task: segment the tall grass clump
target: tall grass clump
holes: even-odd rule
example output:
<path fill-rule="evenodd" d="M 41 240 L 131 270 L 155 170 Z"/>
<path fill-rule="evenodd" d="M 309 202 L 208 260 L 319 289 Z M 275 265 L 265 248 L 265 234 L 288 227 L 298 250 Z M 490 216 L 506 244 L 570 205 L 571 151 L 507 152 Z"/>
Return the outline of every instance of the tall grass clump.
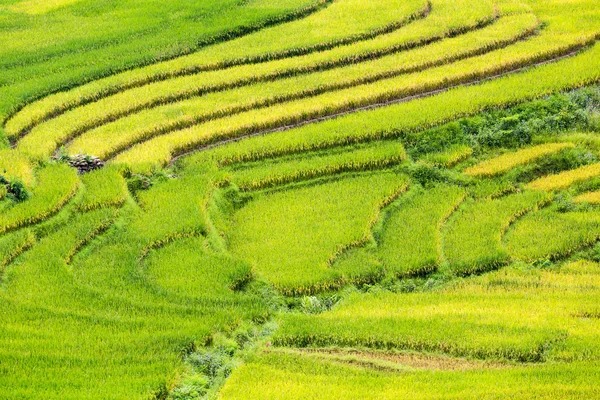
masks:
<path fill-rule="evenodd" d="M 83 198 L 78 205 L 79 210 L 88 211 L 94 209 L 106 207 L 117 207 L 123 204 L 127 198 L 128 194 L 127 184 L 121 172 L 120 168 L 116 168 L 111 166 L 85 174 L 81 178 L 84 188 Z"/>

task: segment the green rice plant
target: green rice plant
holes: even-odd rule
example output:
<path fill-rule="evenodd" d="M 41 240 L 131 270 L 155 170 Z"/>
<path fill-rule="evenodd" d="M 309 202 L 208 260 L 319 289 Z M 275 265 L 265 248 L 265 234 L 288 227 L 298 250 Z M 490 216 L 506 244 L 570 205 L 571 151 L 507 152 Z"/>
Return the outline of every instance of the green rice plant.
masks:
<path fill-rule="evenodd" d="M 0 277 L 3 269 L 22 253 L 33 245 L 36 240 L 35 236 L 29 229 L 25 229 L 5 235 L 0 238 Z"/>
<path fill-rule="evenodd" d="M 494 199 L 488 199 L 466 202 L 450 221 L 443 233 L 443 251 L 450 271 L 461 276 L 488 271 L 509 263 L 510 255 L 502 246 L 502 237 L 511 224 L 521 216 L 535 209 L 549 200 L 546 194 L 539 192 L 525 192 Z"/>
<path fill-rule="evenodd" d="M 102 158 L 110 157 L 122 147 L 126 147 L 140 140 L 196 125 L 209 120 L 255 109 L 315 96 L 325 93 L 373 84 L 382 80 L 390 84 L 412 87 L 420 72 L 426 68 L 433 67 L 486 52 L 513 42 L 531 33 L 537 26 L 537 20 L 529 14 L 504 17 L 496 24 L 478 31 L 442 41 L 425 47 L 335 69 L 264 83 L 259 83 L 224 92 L 214 93 L 146 110 L 90 131 L 69 146 L 69 151 L 85 152 L 94 147 Z M 107 106 L 99 102 L 89 105 L 97 110 L 86 107 L 75 110 L 33 130 L 31 134 L 21 141 L 20 148 L 33 150 L 33 143 L 39 144 L 41 136 L 52 148 L 63 139 L 79 134 L 82 130 L 77 128 L 79 119 L 90 120 L 96 115 L 104 118 Z M 110 98 L 109 100 L 128 108 L 131 101 Z M 382 92 L 376 101 L 385 101 L 384 87 L 371 89 Z M 408 75 L 400 84 L 389 80 L 400 75 Z M 416 93 L 424 83 L 420 82 L 414 89 L 407 89 L 407 95 Z M 142 100 L 150 96 L 131 93 L 130 97 Z M 223 71 L 223 79 L 232 79 L 231 71 Z M 175 90 L 169 82 L 163 82 L 166 91 Z M 350 92 L 348 96 L 360 96 L 363 91 Z M 56 144 L 51 139 L 57 135 L 63 135 Z M 56 127 L 69 127 L 73 134 Z M 353 105 L 358 106 L 370 100 L 364 99 Z M 190 84 L 182 82 L 182 88 L 188 90 Z M 215 78 L 206 76 L 207 82 L 213 83 Z M 88 127 L 97 127 L 97 123 L 89 123 Z M 169 102 L 178 100 L 169 97 Z M 392 96 L 403 96 L 399 92 Z M 338 106 L 344 109 L 352 106 Z M 41 151 L 38 145 L 35 151 Z M 332 112 L 337 106 L 332 105 Z M 160 90 L 155 95 L 160 96 Z"/>
<path fill-rule="evenodd" d="M 126 200 L 128 196 L 128 191 L 126 182 L 121 173 L 120 169 L 113 166 L 109 166 L 99 170 L 93 171 L 80 177 L 84 187 L 83 197 L 77 207 L 83 211 L 88 211 L 99 208 L 108 207 L 117 207 L 123 204 Z"/>
<path fill-rule="evenodd" d="M 565 189 L 576 183 L 584 181 L 594 177 L 600 175 L 600 164 L 593 164 L 555 174 L 543 177 L 533 181 L 528 184 L 527 187 L 534 190 L 553 191 Z"/>
<path fill-rule="evenodd" d="M 344 281 L 358 286 L 371 285 L 381 281 L 385 277 L 387 272 L 382 262 L 376 253 L 372 251 L 372 248 L 368 243 L 362 247 L 348 248 L 331 262 L 331 268 L 338 276 L 342 276 Z"/>
<path fill-rule="evenodd" d="M 350 295 L 329 312 L 309 317 L 298 313 L 286 314 L 281 329 L 274 335 L 274 344 L 282 346 L 306 347 L 341 346 L 388 350 L 392 349 L 442 353 L 453 356 L 462 356 L 486 359 L 505 359 L 519 361 L 595 361 L 599 355 L 593 343 L 598 340 L 600 321 L 585 321 L 574 310 L 590 309 L 597 305 L 600 286 L 600 268 L 588 264 L 582 267 L 568 266 L 558 269 L 547 269 L 510 267 L 449 285 L 445 288 L 425 292 L 398 294 L 386 292 Z"/>
<path fill-rule="evenodd" d="M 429 7 L 427 1 L 421 0 L 364 3 L 354 0 L 342 0 L 334 2 L 325 0 L 311 3 L 329 6 L 309 16 L 286 24 L 259 31 L 253 34 L 204 49 L 198 53 L 176 60 L 128 72 L 77 88 L 71 93 L 60 93 L 42 101 L 40 105 L 27 106 L 20 114 L 8 121 L 7 128 L 9 135 L 18 135 L 31 128 L 49 117 L 61 114 L 76 105 L 81 105 L 99 100 L 106 96 L 118 94 L 121 90 L 135 87 L 181 75 L 187 75 L 203 71 L 217 70 L 231 66 L 256 63 L 329 49 L 378 36 L 393 31 L 425 13 Z M 367 20 L 359 17 L 365 11 L 374 17 Z"/>
<path fill-rule="evenodd" d="M 113 209 L 101 209 L 78 215 L 74 220 L 43 239 L 8 268 L 0 295 L 3 306 L 0 310 L 3 333 L 0 338 L 3 373 L 0 377 L 0 384 L 10 396 L 26 397 L 95 399 L 109 394 L 116 399 L 154 397 L 167 382 L 174 381 L 182 367 L 182 356 L 207 343 L 215 330 L 224 331 L 234 328 L 242 321 L 263 321 L 269 315 L 260 298 L 235 292 L 215 284 L 211 292 L 189 295 L 162 290 L 147 280 L 142 268 L 150 264 L 153 269 L 149 276 L 154 277 L 160 267 L 166 274 L 168 265 L 158 266 L 159 262 L 173 262 L 172 258 L 161 257 L 177 248 L 176 261 L 193 268 L 197 261 L 207 262 L 208 271 L 218 257 L 210 261 L 198 260 L 194 241 L 187 242 L 191 247 L 175 244 L 171 247 L 152 251 L 142 264 L 138 263 L 144 243 L 139 241 L 134 229 L 126 228 L 136 219 L 141 217 L 133 204 L 127 204 L 121 212 L 127 217 L 107 231 L 115 216 Z M 244 269 L 228 268 L 232 263 L 222 263 L 223 278 L 229 273 L 232 278 L 222 284 L 239 284 Z M 64 354 L 73 354 L 72 360 L 65 364 Z M 160 283 L 169 282 L 169 277 L 160 274 Z M 171 216 L 171 225 L 184 222 Z"/>
<path fill-rule="evenodd" d="M 30 199 L 24 202 L 16 204 L 0 214 L 0 234 L 25 226 L 41 222 L 57 212 L 74 196 L 78 189 L 79 185 L 79 180 L 74 170 L 63 164 L 51 165 L 39 170 L 37 178 L 38 184 L 33 190 L 33 193 Z"/>
<path fill-rule="evenodd" d="M 504 154 L 499 156 L 482 162 L 478 164 L 465 169 L 464 173 L 471 176 L 482 177 L 490 177 L 502 174 L 517 166 L 528 164 L 547 155 L 559 152 L 567 148 L 572 148 L 576 146 L 572 143 L 549 143 L 535 146 Z"/>
<path fill-rule="evenodd" d="M 564 327 L 559 324 L 539 323 L 536 319 L 543 310 L 543 301 L 538 300 L 535 305 L 531 304 L 531 316 L 527 318 L 521 317 L 523 311 L 519 305 L 523 304 L 522 296 L 485 293 L 428 292 L 412 294 L 383 293 L 370 295 L 351 295 L 330 312 L 309 317 L 301 314 L 291 314 L 286 316 L 282 325 L 273 338 L 273 343 L 278 346 L 309 347 L 367 347 L 373 349 L 388 350 L 393 349 L 443 353 L 453 356 L 486 359 L 505 359 L 517 361 L 543 361 L 547 356 L 546 351 L 551 343 L 559 341 L 564 335 Z M 512 323 L 513 318 L 520 318 L 518 323 Z"/>
<path fill-rule="evenodd" d="M 281 0 L 266 1 L 260 0 L 242 4 L 233 0 L 225 0 L 217 3 L 204 0 L 191 3 L 185 0 L 176 0 L 166 4 L 152 3 L 140 8 L 135 1 L 125 0 L 117 8 L 104 4 L 92 4 L 88 1 L 81 1 L 69 6 L 65 6 L 43 15 L 30 15 L 15 12 L 3 7 L 0 41 L 4 43 L 1 56 L 3 88 L 0 97 L 0 113 L 2 120 L 28 103 L 45 95 L 78 86 L 92 80 L 112 75 L 117 72 L 192 53 L 201 48 L 248 34 L 257 30 L 301 18 L 321 9 L 329 1 Z M 170 16 L 168 23 L 162 18 L 166 15 Z M 194 23 L 190 23 L 193 18 L 200 18 Z M 89 59 L 97 60 L 90 64 Z M 95 29 L 83 29 L 91 26 Z"/>
<path fill-rule="evenodd" d="M 310 156 L 305 155 L 301 158 L 293 159 L 278 159 L 261 163 L 257 165 L 251 165 L 241 169 L 237 167 L 232 170 L 232 180 L 241 190 L 255 190 L 263 188 L 276 186 L 298 181 L 314 179 L 319 177 L 338 174 L 346 172 L 383 169 L 399 164 L 407 157 L 401 142 L 388 141 L 355 148 L 349 148 L 330 154 Z"/>
<path fill-rule="evenodd" d="M 246 364 L 235 370 L 219 395 L 219 399 L 226 400 L 280 399 L 283 392 L 286 399 L 371 399 L 375 398 L 386 399 L 411 400 L 471 398 L 502 398 L 508 396 L 515 399 L 530 399 L 533 392 L 538 399 L 549 400 L 560 398 L 592 398 L 598 390 L 598 372 L 592 363 L 532 365 L 502 366 L 465 371 L 460 369 L 465 363 L 460 359 L 454 359 L 457 370 L 440 371 L 422 370 L 411 370 L 409 366 L 400 365 L 401 373 L 377 369 L 351 362 L 341 363 L 318 359 L 311 355 L 301 355 L 276 352 L 268 352 L 251 357 Z"/>
<path fill-rule="evenodd" d="M 391 53 L 425 44 L 464 32 L 482 25 L 494 18 L 494 8 L 491 2 L 471 0 L 452 1 L 448 0 L 437 0 L 435 7 L 424 20 L 414 22 L 406 27 L 371 39 L 304 56 L 284 59 L 276 63 L 256 64 L 244 68 L 252 68 L 251 76 L 258 76 L 265 66 L 271 65 L 276 66 L 275 75 L 284 75 L 330 68 Z M 198 54 L 117 75 L 64 92 L 52 95 L 28 105 L 8 121 L 7 128 L 11 136 L 18 136 L 43 121 L 61 114 L 77 106 L 83 105 L 129 88 L 143 86 L 148 83 L 199 72 L 209 56 L 205 52 L 216 54 L 223 60 L 223 54 L 230 58 L 232 54 L 208 48 Z M 507 13 L 527 11 L 527 8 L 515 10 L 513 5 L 502 5 L 502 11 Z M 454 12 L 457 6 L 464 11 L 458 14 Z M 242 47 L 243 51 L 238 56 L 243 55 L 247 48 Z M 144 93 L 144 98 L 152 93 Z"/>
<path fill-rule="evenodd" d="M 411 196 L 401 200 L 398 204 L 391 207 L 387 214 L 383 229 L 377 238 L 378 244 L 377 253 L 388 272 L 402 276 L 411 276 L 427 274 L 436 270 L 441 261 L 441 239 L 440 231 L 446 220 L 456 209 L 466 196 L 464 190 L 457 187 L 445 186 L 439 186 L 431 190 L 414 192 Z"/>
<path fill-rule="evenodd" d="M 74 3 L 79 0 L 52 0 L 48 1 L 44 0 L 25 0 L 9 6 L 9 10 L 10 9 L 17 12 L 21 12 L 29 14 L 43 14 L 48 12 L 54 9 L 62 7 L 69 4 Z"/>
<path fill-rule="evenodd" d="M 457 164 L 469 158 L 473 154 L 473 150 L 471 147 L 464 145 L 456 145 L 447 150 L 448 151 L 427 154 L 427 155 L 421 159 L 427 163 L 428 163 L 438 167 L 451 168 Z"/>
<path fill-rule="evenodd" d="M 507 251 L 514 257 L 528 262 L 538 260 L 563 258 L 584 247 L 590 246 L 600 238 L 600 222 L 599 215 L 596 211 L 558 213 L 544 210 L 529 215 L 520 220 L 508 232 L 504 240 Z"/>
<path fill-rule="evenodd" d="M 397 197 L 407 186 L 405 178 L 389 172 L 347 178 L 263 195 L 248 203 L 234 215 L 231 230 L 227 236 L 230 253 L 250 263 L 259 275 L 267 279 L 285 294 L 308 294 L 337 287 L 344 282 L 344 278 L 329 265 L 346 249 L 366 243 L 371 237 L 371 228 L 378 218 L 381 208 Z"/>
<path fill-rule="evenodd" d="M 160 182 L 147 191 L 141 191 L 136 194 L 137 201 L 144 214 L 131 223 L 129 228 L 138 241 L 144 243 L 145 251 L 158 247 L 162 247 L 168 243 L 183 237 L 203 235 L 208 233 L 210 226 L 206 209 L 212 190 L 210 170 L 201 166 L 188 169 L 186 174 L 175 179 L 170 179 Z"/>
<path fill-rule="evenodd" d="M 223 300 L 232 296 L 232 290 L 239 288 L 252 279 L 252 271 L 247 264 L 237 261 L 228 256 L 215 254 L 210 248 L 205 238 L 199 237 L 193 237 L 180 240 L 156 250 L 152 250 L 144 261 L 142 267 L 147 282 L 158 290 L 164 290 L 178 295 L 194 298 L 211 298 Z"/>
<path fill-rule="evenodd" d="M 33 169 L 29 161 L 26 156 L 14 150 L 5 149 L 0 151 L 0 176 L 10 181 L 17 179 L 29 186 L 33 185 L 34 179 Z"/>

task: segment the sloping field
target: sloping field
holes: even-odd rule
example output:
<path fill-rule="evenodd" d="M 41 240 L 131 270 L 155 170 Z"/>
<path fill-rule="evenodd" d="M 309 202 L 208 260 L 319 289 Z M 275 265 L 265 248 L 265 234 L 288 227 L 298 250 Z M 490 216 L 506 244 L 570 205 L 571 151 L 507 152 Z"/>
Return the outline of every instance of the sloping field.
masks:
<path fill-rule="evenodd" d="M 5 1 L 0 3 L 0 273 L 0 399 L 470 399 L 491 398 L 590 399 L 600 397 L 600 208 L 600 8 L 595 0 L 363 0 L 139 1 Z"/>

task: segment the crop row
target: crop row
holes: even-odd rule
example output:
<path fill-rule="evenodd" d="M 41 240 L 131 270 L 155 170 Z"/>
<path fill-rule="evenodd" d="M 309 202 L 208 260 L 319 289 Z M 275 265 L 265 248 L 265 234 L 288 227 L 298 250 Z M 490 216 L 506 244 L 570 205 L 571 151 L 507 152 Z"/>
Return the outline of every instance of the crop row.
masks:
<path fill-rule="evenodd" d="M 93 229 L 86 229 L 86 236 L 80 235 L 78 242 L 73 243 L 68 253 L 64 253 L 64 260 L 67 265 L 71 264 L 74 257 L 87 245 L 96 237 L 104 232 L 112 226 L 117 215 L 117 210 L 110 208 L 103 208 L 91 211 L 87 213 L 93 216 L 92 218 L 87 215 L 83 217 L 84 220 L 88 218 L 96 220 L 96 224 Z"/>
<path fill-rule="evenodd" d="M 334 346 L 425 351 L 487 359 L 506 359 L 522 362 L 554 360 L 595 360 L 598 355 L 594 345 L 598 339 L 597 322 L 584 321 L 572 310 L 590 310 L 597 302 L 600 295 L 600 270 L 597 263 L 570 263 L 558 270 L 524 270 L 520 268 L 509 268 L 457 283 L 441 290 L 407 294 L 383 292 L 368 294 L 352 294 L 330 311 L 316 316 L 293 313 L 285 315 L 281 328 L 274 336 L 274 344 L 295 347 L 327 347 Z M 592 323 L 594 331 L 589 330 Z"/>
<path fill-rule="evenodd" d="M 148 141 L 116 157 L 116 161 L 130 164 L 167 163 L 173 156 L 213 142 L 300 122 L 310 119 L 342 112 L 363 106 L 387 101 L 467 83 L 498 74 L 508 72 L 534 62 L 546 59 L 581 46 L 580 35 L 575 43 L 568 43 L 564 46 L 553 41 L 551 45 L 542 35 L 503 50 L 465 60 L 446 66 L 431 69 L 418 74 L 408 75 L 359 86 L 267 108 L 255 110 L 234 116 L 208 122 L 197 127 L 173 132 Z M 93 144 L 90 137 L 89 148 L 96 148 L 99 144 Z M 546 47 L 547 52 L 539 49 Z M 552 76 L 552 80 L 561 79 Z"/>
<path fill-rule="evenodd" d="M 26 156 L 15 151 L 7 150 L 0 150 L 0 176 L 10 181 L 17 179 L 23 182 L 27 186 L 33 185 L 34 179 L 33 169 L 29 161 Z"/>
<path fill-rule="evenodd" d="M 572 170 L 564 171 L 560 173 L 543 177 L 529 183 L 527 187 L 534 190 L 554 191 L 564 189 L 574 184 L 594 177 L 600 175 L 600 164 L 593 164 L 577 168 Z"/>
<path fill-rule="evenodd" d="M 339 174 L 345 172 L 375 170 L 393 166 L 401 162 L 407 157 L 401 142 L 384 142 L 364 147 L 343 149 L 344 151 L 331 154 L 311 156 L 306 155 L 300 159 L 286 159 L 255 165 L 251 165 L 247 168 L 241 169 L 236 168 L 232 172 L 232 180 L 243 190 L 255 190 L 303 180 L 307 180 L 329 175 Z"/>
<path fill-rule="evenodd" d="M 506 323 L 508 317 L 520 313 L 521 296 L 501 294 L 482 294 L 467 290 L 468 296 L 461 293 L 424 293 L 411 296 L 386 293 L 375 295 L 353 295 L 329 313 L 312 316 L 293 314 L 286 316 L 282 325 L 273 338 L 273 343 L 278 346 L 307 347 L 337 346 L 342 347 L 365 347 L 382 350 L 397 349 L 443 353 L 450 355 L 484 359 L 505 359 L 524 362 L 537 362 L 545 359 L 545 352 L 550 344 L 562 338 L 564 328 L 550 324 L 536 325 L 535 314 L 521 320 L 516 324 Z M 535 312 L 539 313 L 540 299 L 536 297 Z"/>
<path fill-rule="evenodd" d="M 452 272 L 458 275 L 463 276 L 487 271 L 506 264 L 510 261 L 510 255 L 502 246 L 502 237 L 512 222 L 521 216 L 535 209 L 542 204 L 548 201 L 547 195 L 539 192 L 525 192 L 504 197 L 497 199 L 474 201 L 463 204 L 461 210 L 455 214 L 444 232 L 443 241 L 444 255 Z"/>
<path fill-rule="evenodd" d="M 73 107 L 96 101 L 124 90 L 167 78 L 237 65 L 250 64 L 332 48 L 343 44 L 366 39 L 394 30 L 427 11 L 429 6 L 421 0 L 412 0 L 408 2 L 371 2 L 367 4 L 353 0 L 341 0 L 334 2 L 326 0 L 318 2 L 322 5 L 329 3 L 329 6 L 303 19 L 297 20 L 224 43 L 206 48 L 193 55 L 169 62 L 130 71 L 76 88 L 70 92 L 59 93 L 26 107 L 18 114 L 9 120 L 6 126 L 9 135 L 20 135 L 40 122 L 64 112 Z M 368 10 L 378 15 L 365 24 L 359 15 Z M 349 26 L 353 20 L 355 26 Z M 254 50 L 254 57 L 249 53 Z M 398 22 L 398 15 L 402 16 Z"/>
<path fill-rule="evenodd" d="M 582 248 L 590 246 L 600 238 L 600 216 L 596 211 L 584 212 L 552 213 L 546 210 L 542 210 L 525 217 L 514 225 L 504 238 L 505 246 L 510 253 L 515 257 L 529 262 L 538 260 L 563 258 Z"/>
<path fill-rule="evenodd" d="M 563 60 L 527 71 L 469 87 L 460 87 L 438 95 L 371 111 L 360 112 L 324 122 L 253 138 L 212 150 L 214 157 L 224 164 L 264 158 L 313 150 L 330 148 L 336 146 L 394 137 L 439 125 L 464 116 L 471 115 L 491 107 L 505 107 L 520 102 L 537 98 L 546 94 L 597 82 L 600 78 L 597 67 L 598 54 L 600 54 L 600 45 L 596 45 L 589 50 L 572 58 Z M 203 145 L 201 140 L 180 149 L 175 154 L 184 152 Z"/>
<path fill-rule="evenodd" d="M 468 175 L 479 177 L 490 177 L 498 175 L 508 171 L 517 166 L 524 165 L 539 159 L 545 156 L 559 152 L 565 149 L 574 147 L 574 143 L 548 143 L 519 150 L 515 152 L 511 152 L 482 162 L 463 170 Z"/>
<path fill-rule="evenodd" d="M 26 250 L 34 244 L 36 240 L 35 236 L 29 229 L 25 229 L 19 231 L 3 235 L 0 239 L 0 278 L 2 275 L 3 269 Z"/>
<path fill-rule="evenodd" d="M 600 191 L 592 191 L 594 192 L 589 192 L 581 194 L 577 196 L 572 200 L 577 203 L 578 203 L 600 204 Z"/>
<path fill-rule="evenodd" d="M 537 20 L 529 13 L 503 18 L 496 24 L 482 30 L 446 40 L 423 48 L 343 67 L 285 79 L 253 84 L 264 70 L 268 71 L 271 64 L 259 69 L 246 67 L 240 71 L 227 70 L 164 82 L 123 93 L 72 111 L 60 117 L 34 128 L 19 146 L 27 148 L 43 140 L 45 152 L 51 151 L 56 145 L 83 134 L 81 139 L 76 141 L 70 147 L 85 149 L 89 147 L 90 141 L 96 144 L 110 142 L 112 146 L 100 146 L 95 149 L 103 159 L 129 143 L 197 125 L 208 120 L 224 117 L 250 110 L 380 81 L 441 65 L 503 47 L 533 32 L 537 25 Z M 213 85 L 238 88 L 229 91 L 206 94 Z M 239 80 L 249 80 L 250 86 L 244 86 Z"/>
<path fill-rule="evenodd" d="M 267 279 L 285 294 L 305 294 L 337 287 L 346 279 L 330 266 L 334 258 L 350 246 L 363 244 L 371 235 L 372 224 L 377 220 L 381 208 L 390 198 L 394 198 L 406 188 L 406 179 L 392 173 L 378 173 L 350 178 L 261 195 L 236 213 L 233 218 L 234 231 L 228 232 L 229 251 L 234 255 L 250 263 L 260 275 Z"/>
<path fill-rule="evenodd" d="M 283 392 L 288 400 L 312 399 L 369 400 L 374 398 L 404 400 L 424 399 L 487 398 L 501 398 L 509 396 L 515 400 L 529 400 L 534 392 L 536 398 L 546 400 L 561 398 L 592 398 L 599 389 L 600 375 L 593 363 L 553 364 L 538 366 L 516 366 L 504 368 L 486 367 L 470 371 L 426 371 L 411 370 L 409 366 L 401 365 L 402 373 L 388 373 L 361 368 L 357 365 L 346 365 L 318 359 L 309 355 L 304 356 L 270 352 L 256 355 L 242 366 L 235 370 L 218 397 L 223 400 L 279 400 Z M 448 362 L 454 362 L 458 370 L 463 360 L 448 358 Z M 350 360 L 347 364 L 357 364 Z"/>
<path fill-rule="evenodd" d="M 44 220 L 57 212 L 74 196 L 78 189 L 79 185 L 79 180 L 74 170 L 63 164 L 49 166 L 40 170 L 37 177 L 38 183 L 34 190 L 30 199 L 21 203 L 16 204 L 9 209 L 0 214 L 0 234 L 25 226 L 33 224 Z"/>
<path fill-rule="evenodd" d="M 460 188 L 448 186 L 441 186 L 424 192 L 418 191 L 387 210 L 384 227 L 378 238 L 378 244 L 377 253 L 388 273 L 405 276 L 425 275 L 435 271 L 441 262 L 441 242 L 440 231 L 446 220 L 464 199 L 465 195 L 464 191 Z"/>
<path fill-rule="evenodd" d="M 491 27 L 411 51 L 384 57 L 376 60 L 353 64 L 334 69 L 268 83 L 247 86 L 234 84 L 239 89 L 205 96 L 204 88 L 200 88 L 202 96 L 198 98 L 196 90 L 188 90 L 195 84 L 181 83 L 185 91 L 178 94 L 170 81 L 165 86 L 168 94 L 162 99 L 160 90 L 151 95 L 130 93 L 123 99 L 114 99 L 125 111 L 117 111 L 115 115 L 105 116 L 107 106 L 96 102 L 91 110 L 87 106 L 64 116 L 68 121 L 60 119 L 40 128 L 41 132 L 34 130 L 31 135 L 53 137 L 47 132 L 60 132 L 57 126 L 73 126 L 72 130 L 62 133 L 63 137 L 71 138 L 84 135 L 81 139 L 75 141 L 70 147 L 84 149 L 89 148 L 89 141 L 96 143 L 103 141 L 117 142 L 111 153 L 102 153 L 103 158 L 109 156 L 119 149 L 118 143 L 123 142 L 127 145 L 140 139 L 145 140 L 152 137 L 191 127 L 213 119 L 225 117 L 256 109 L 316 96 L 321 94 L 368 84 L 395 77 L 420 72 L 426 69 L 447 64 L 504 47 L 532 34 L 537 26 L 537 21 L 531 13 L 503 18 Z M 131 98 L 144 99 L 159 96 L 158 101 L 148 106 L 160 106 L 146 110 L 146 105 L 130 108 L 136 101 Z M 202 76 L 202 80 L 213 84 L 221 80 L 230 80 L 234 71 L 221 72 L 222 77 Z M 128 115 L 133 111 L 137 113 L 122 119 L 117 118 Z M 82 117 L 85 122 L 79 127 Z M 127 136 L 122 133 L 132 131 Z M 254 69 L 248 73 L 255 74 Z"/>
<path fill-rule="evenodd" d="M 302 18 L 319 10 L 332 1 L 302 0 L 292 3 L 286 0 L 258 1 L 242 5 L 241 9 L 229 0 L 206 6 L 198 4 L 186 7 L 184 12 L 177 15 L 166 29 L 154 16 L 163 13 L 177 12 L 182 9 L 182 1 L 172 1 L 168 6 L 150 5 L 142 10 L 135 7 L 125 8 L 118 12 L 120 18 L 114 18 L 113 11 L 105 9 L 86 20 L 95 26 L 96 30 L 81 30 L 80 20 L 70 7 L 58 10 L 49 16 L 30 17 L 13 13 L 12 23 L 20 24 L 23 30 L 16 32 L 9 29 L 2 32 L 4 41 L 1 84 L 11 85 L 3 90 L 6 95 L 0 103 L 3 124 L 8 112 L 15 113 L 31 102 L 53 93 L 70 89 L 100 78 L 133 68 L 155 63 L 194 52 L 201 48 L 255 32 L 263 28 Z M 188 18 L 208 11 L 203 20 L 207 25 L 189 24 Z M 101 63 L 89 63 L 89 59 L 105 60 Z M 128 25 L 118 22 L 128 18 Z M 138 35 L 143 30 L 146 34 Z M 53 40 L 48 42 L 50 36 Z"/>
<path fill-rule="evenodd" d="M 63 226 L 56 226 L 16 263 L 9 267 L 10 279 L 0 292 L 0 316 L 7 335 L 0 335 L 0 351 L 6 373 L 0 379 L 3 388 L 10 388 L 11 395 L 30 397 L 29 392 L 47 399 L 63 398 L 67 392 L 71 398 L 80 398 L 82 386 L 86 388 L 84 398 L 103 397 L 108 392 L 115 398 L 151 397 L 181 364 L 181 349 L 194 349 L 205 344 L 215 330 L 224 331 L 248 320 L 263 320 L 270 314 L 260 298 L 231 290 L 248 279 L 249 267 L 209 250 L 202 238 L 179 241 L 170 246 L 151 251 L 142 264 L 137 263 L 143 248 L 149 243 L 202 224 L 207 193 L 210 188 L 208 177 L 195 167 L 182 171 L 178 179 L 154 177 L 150 188 L 134 192 L 139 205 L 127 201 L 119 212 L 120 222 L 105 230 L 114 218 L 114 209 L 106 208 L 83 213 L 76 212 Z M 82 198 L 88 195 L 92 205 L 104 196 L 91 188 L 91 181 L 108 177 L 99 171 L 81 177 L 85 186 Z M 86 360 L 82 369 L 76 360 L 65 364 L 63 355 L 71 351 Z M 98 390 L 90 381 L 103 383 Z M 91 240 L 103 231 L 102 240 Z M 63 389 L 56 391 L 57 382 Z"/>
<path fill-rule="evenodd" d="M 385 51 L 379 50 L 377 54 L 365 53 L 360 56 L 348 57 L 344 60 L 332 61 L 320 53 L 304 57 L 268 62 L 256 65 L 248 65 L 187 77 L 163 81 L 120 93 L 97 101 L 68 116 L 61 117 L 51 123 L 49 128 L 41 131 L 47 133 L 50 128 L 56 129 L 64 125 L 69 126 L 70 132 L 64 136 L 72 137 L 99 126 L 140 111 L 202 95 L 212 92 L 236 88 L 258 82 L 271 81 L 284 77 L 324 70 L 379 58 L 384 55 L 394 53 L 389 47 Z M 406 67 L 390 71 L 389 75 L 404 73 L 417 70 L 421 67 L 414 59 L 400 60 L 396 63 L 390 63 L 394 66 L 406 63 Z M 535 17 L 528 13 L 529 19 L 525 16 L 521 17 L 514 17 L 515 31 L 520 30 L 518 26 L 529 21 L 535 24 Z M 443 57 L 429 61 L 429 66 L 436 63 L 447 62 L 453 58 L 451 52 Z M 410 36 L 393 45 L 393 49 L 406 47 Z M 454 58 L 464 54 L 466 50 L 462 50 L 463 43 L 455 43 L 452 47 L 460 50 Z M 374 79 L 371 72 L 365 80 Z M 489 32 L 490 38 L 498 33 Z M 480 25 L 475 25 L 470 28 L 474 29 Z M 463 42 L 469 43 L 466 37 Z M 36 133 L 40 128 L 32 130 Z M 433 51 L 428 54 L 437 54 Z M 486 39 L 484 43 L 492 39 Z"/>

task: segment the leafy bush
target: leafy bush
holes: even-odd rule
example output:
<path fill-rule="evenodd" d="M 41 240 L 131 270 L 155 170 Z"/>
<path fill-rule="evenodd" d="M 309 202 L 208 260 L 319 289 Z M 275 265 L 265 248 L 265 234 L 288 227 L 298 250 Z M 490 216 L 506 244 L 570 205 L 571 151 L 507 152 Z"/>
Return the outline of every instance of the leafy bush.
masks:
<path fill-rule="evenodd" d="M 11 181 L 6 184 L 7 193 L 7 197 L 14 201 L 18 202 L 22 202 L 27 200 L 30 195 L 23 182 L 16 180 Z"/>
<path fill-rule="evenodd" d="M 306 296 L 302 297 L 300 304 L 300 309 L 303 313 L 308 314 L 319 314 L 326 311 L 330 310 L 341 298 L 337 295 L 330 296 L 322 297 L 310 296 Z"/>

